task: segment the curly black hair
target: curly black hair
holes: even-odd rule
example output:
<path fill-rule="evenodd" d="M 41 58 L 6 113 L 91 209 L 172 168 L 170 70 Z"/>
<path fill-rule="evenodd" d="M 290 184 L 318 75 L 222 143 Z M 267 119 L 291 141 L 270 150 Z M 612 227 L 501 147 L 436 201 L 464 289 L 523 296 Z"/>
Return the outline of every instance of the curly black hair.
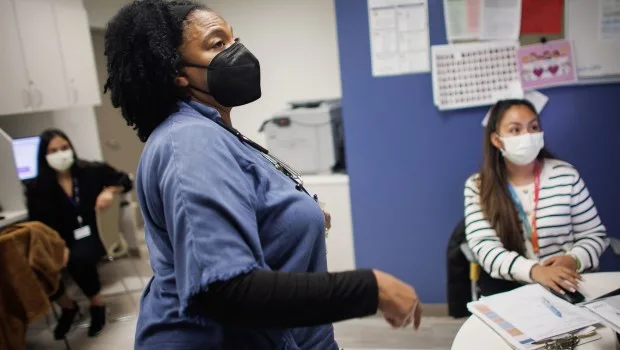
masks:
<path fill-rule="evenodd" d="M 173 8 L 177 6 L 191 6 L 199 9 L 210 10 L 206 6 L 190 1 L 138 0 L 123 7 L 109 22 L 105 35 L 105 55 L 107 59 L 108 78 L 104 87 L 104 93 L 111 90 L 111 100 L 114 107 L 120 107 L 124 118 L 129 126 L 133 126 L 142 142 L 146 141 L 154 129 L 171 114 L 178 110 L 177 101 L 187 93 L 175 85 L 175 79 L 179 73 L 181 58 L 178 48 L 183 44 L 183 19 L 175 15 Z"/>

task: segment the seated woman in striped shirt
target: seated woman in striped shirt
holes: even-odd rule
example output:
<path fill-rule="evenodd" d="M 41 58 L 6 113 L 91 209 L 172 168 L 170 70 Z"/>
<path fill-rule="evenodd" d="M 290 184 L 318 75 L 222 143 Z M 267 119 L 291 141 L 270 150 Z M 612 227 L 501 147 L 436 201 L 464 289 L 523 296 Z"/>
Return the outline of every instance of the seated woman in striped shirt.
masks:
<path fill-rule="evenodd" d="M 593 201 L 582 179 L 576 169 L 568 163 L 552 158 L 544 148 L 543 134 L 538 116 L 533 105 L 526 100 L 506 100 L 498 102 L 492 109 L 485 134 L 483 165 L 479 173 L 472 176 L 467 180 L 464 193 L 465 199 L 466 233 L 467 242 L 484 271 L 480 276 L 479 285 L 482 295 L 489 295 L 513 289 L 525 283 L 537 282 L 561 293 L 565 290 L 574 291 L 581 273 L 598 267 L 599 258 L 608 245 L 606 230 L 599 217 Z"/>

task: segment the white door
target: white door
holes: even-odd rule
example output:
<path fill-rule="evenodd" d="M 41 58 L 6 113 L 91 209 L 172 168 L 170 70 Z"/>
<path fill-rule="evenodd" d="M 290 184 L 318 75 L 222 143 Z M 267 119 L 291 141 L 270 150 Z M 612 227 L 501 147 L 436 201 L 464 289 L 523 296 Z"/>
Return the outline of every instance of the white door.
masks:
<path fill-rule="evenodd" d="M 24 60 L 15 18 L 13 6 L 10 0 L 0 0 L 0 109 L 0 115 L 14 114 L 24 112 L 29 110 L 31 103 L 28 82 Z"/>
<path fill-rule="evenodd" d="M 81 1 L 75 0 L 58 1 L 54 3 L 54 9 L 60 42 L 68 91 L 69 105 L 96 105 L 100 104 L 100 96 L 90 31 L 86 12 Z"/>
<path fill-rule="evenodd" d="M 52 2 L 43 0 L 14 0 L 13 3 L 15 7 L 20 35 L 24 51 L 25 61 L 30 82 L 34 110 L 51 110 L 65 108 L 69 105 L 62 56 L 56 26 Z"/>

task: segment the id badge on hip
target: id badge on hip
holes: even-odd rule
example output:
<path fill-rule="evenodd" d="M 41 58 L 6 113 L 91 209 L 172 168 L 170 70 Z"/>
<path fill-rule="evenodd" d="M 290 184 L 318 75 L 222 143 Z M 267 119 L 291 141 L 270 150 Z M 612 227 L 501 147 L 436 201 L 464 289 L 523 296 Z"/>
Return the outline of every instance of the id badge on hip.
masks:
<path fill-rule="evenodd" d="M 90 236 L 91 234 L 91 230 L 90 226 L 86 225 L 74 230 L 74 238 L 75 240 L 79 240 Z"/>

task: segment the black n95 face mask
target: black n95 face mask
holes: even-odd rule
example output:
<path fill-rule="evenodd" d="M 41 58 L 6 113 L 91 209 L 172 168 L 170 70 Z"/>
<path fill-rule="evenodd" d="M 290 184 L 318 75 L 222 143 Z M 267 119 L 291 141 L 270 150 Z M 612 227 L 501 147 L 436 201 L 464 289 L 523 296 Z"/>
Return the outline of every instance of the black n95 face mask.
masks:
<path fill-rule="evenodd" d="M 243 44 L 236 42 L 215 56 L 208 66 L 189 63 L 183 65 L 192 67 L 205 68 L 205 77 L 209 91 L 203 90 L 190 85 L 190 88 L 203 92 L 212 96 L 217 102 L 226 107 L 232 107 L 244 105 L 257 100 L 261 97 L 260 74 L 260 65 L 258 60 Z"/>

